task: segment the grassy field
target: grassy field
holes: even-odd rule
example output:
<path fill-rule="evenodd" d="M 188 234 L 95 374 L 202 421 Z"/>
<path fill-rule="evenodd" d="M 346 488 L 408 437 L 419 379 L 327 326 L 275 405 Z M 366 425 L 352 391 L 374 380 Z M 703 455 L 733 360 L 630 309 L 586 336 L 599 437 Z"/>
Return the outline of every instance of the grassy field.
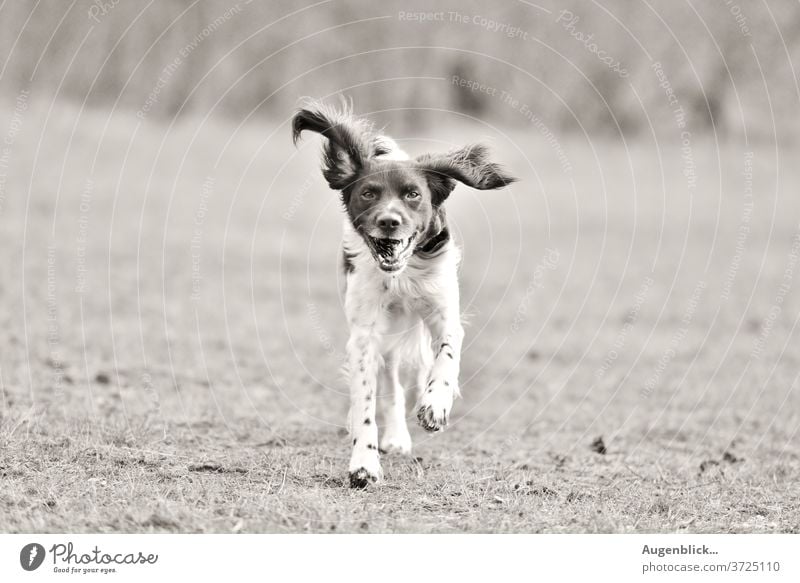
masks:
<path fill-rule="evenodd" d="M 192 117 L 170 124 L 59 106 L 28 110 L 14 133 L 0 193 L 0 531 L 19 532 L 800 532 L 800 411 L 796 243 L 800 209 L 797 149 L 757 142 L 745 148 L 696 138 L 687 153 L 667 135 L 630 142 L 560 137 L 561 155 L 533 127 L 507 132 L 474 124 L 454 126 L 402 141 L 414 153 L 484 138 L 522 181 L 508 192 L 479 193 L 460 187 L 451 198 L 449 215 L 465 253 L 460 284 L 468 322 L 461 379 L 463 393 L 446 433 L 431 436 L 413 426 L 414 459 L 384 457 L 384 484 L 361 492 L 347 489 L 346 385 L 339 372 L 346 335 L 337 270 L 341 210 L 319 174 L 314 138 L 292 150 L 287 125 L 253 120 L 244 125 Z"/>

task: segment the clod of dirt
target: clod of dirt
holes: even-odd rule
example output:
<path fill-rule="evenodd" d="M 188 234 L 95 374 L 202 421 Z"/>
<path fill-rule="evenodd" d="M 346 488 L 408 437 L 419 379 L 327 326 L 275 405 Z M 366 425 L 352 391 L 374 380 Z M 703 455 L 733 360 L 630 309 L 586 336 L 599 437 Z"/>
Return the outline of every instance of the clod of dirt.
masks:
<path fill-rule="evenodd" d="M 725 451 L 722 458 L 722 461 L 732 464 L 739 463 L 745 460 L 743 458 L 739 457 L 729 451 Z"/>
<path fill-rule="evenodd" d="M 568 460 L 567 456 L 560 454 L 549 453 L 549 456 L 555 465 L 556 469 L 562 469 L 565 465 Z"/>
<path fill-rule="evenodd" d="M 566 502 L 571 503 L 584 500 L 593 497 L 587 494 L 573 491 L 570 491 L 566 497 Z"/>
<path fill-rule="evenodd" d="M 110 460 L 117 467 L 140 466 L 153 469 L 157 469 L 161 468 L 163 464 L 158 461 L 148 460 L 144 458 L 117 458 Z"/>
<path fill-rule="evenodd" d="M 716 460 L 706 460 L 700 463 L 700 471 L 701 475 L 703 473 L 712 467 L 717 466 L 719 466 L 719 462 Z"/>
<path fill-rule="evenodd" d="M 526 495 L 530 495 L 546 497 L 556 497 L 558 492 L 544 485 L 535 487 L 533 481 L 529 480 L 523 484 L 514 484 L 514 490 L 516 491 L 523 490 Z"/>
<path fill-rule="evenodd" d="M 602 436 L 598 436 L 592 443 L 590 447 L 592 451 L 601 455 L 607 455 L 607 448 L 605 444 Z"/>
<path fill-rule="evenodd" d="M 105 385 L 110 383 L 110 376 L 107 374 L 103 372 L 99 372 L 95 375 L 94 379 L 96 383 Z"/>
<path fill-rule="evenodd" d="M 699 473 L 702 474 L 712 467 L 719 466 L 723 463 L 732 464 L 743 462 L 744 458 L 739 457 L 734 454 L 730 450 L 726 450 L 723 454 L 720 460 L 710 459 L 701 462 L 699 469 Z M 722 471 L 721 467 L 719 471 Z"/>
<path fill-rule="evenodd" d="M 188 470 L 195 472 L 224 473 L 238 473 L 243 474 L 248 473 L 246 469 L 237 467 L 227 468 L 220 464 L 212 462 L 204 462 L 206 463 L 194 464 L 189 465 Z"/>
<path fill-rule="evenodd" d="M 552 498 L 557 496 L 557 492 L 554 490 L 546 486 L 542 486 L 537 488 L 533 488 L 529 493 L 531 495 L 539 496 L 543 497 Z"/>

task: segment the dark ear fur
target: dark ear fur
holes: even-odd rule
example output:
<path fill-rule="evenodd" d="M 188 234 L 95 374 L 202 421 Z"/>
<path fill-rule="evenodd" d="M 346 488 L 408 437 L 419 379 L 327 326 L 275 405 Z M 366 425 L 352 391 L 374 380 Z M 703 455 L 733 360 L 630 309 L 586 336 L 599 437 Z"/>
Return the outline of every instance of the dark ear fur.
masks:
<path fill-rule="evenodd" d="M 502 188 L 518 180 L 504 171 L 498 164 L 489 161 L 488 148 L 481 144 L 474 144 L 451 151 L 445 154 L 419 156 L 416 160 L 420 167 L 427 172 L 429 185 L 433 194 L 434 204 L 441 204 L 454 189 L 456 180 L 474 188 L 482 190 Z"/>
<path fill-rule="evenodd" d="M 345 106 L 340 110 L 320 103 L 312 103 L 307 107 L 299 110 L 292 121 L 293 141 L 296 145 L 302 131 L 309 130 L 322 134 L 328 141 L 323 151 L 323 174 L 332 189 L 341 190 L 353 182 L 369 157 L 382 153 L 373 133 L 371 124 L 363 120 L 354 117 L 349 107 Z"/>

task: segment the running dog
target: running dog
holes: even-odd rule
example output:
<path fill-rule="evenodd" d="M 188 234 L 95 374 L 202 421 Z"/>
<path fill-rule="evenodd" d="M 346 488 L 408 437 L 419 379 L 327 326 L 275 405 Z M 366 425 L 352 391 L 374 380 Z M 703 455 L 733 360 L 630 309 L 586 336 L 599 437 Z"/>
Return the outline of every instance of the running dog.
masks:
<path fill-rule="evenodd" d="M 457 270 L 461 254 L 447 227 L 444 204 L 458 182 L 480 190 L 503 188 L 516 180 L 488 158 L 487 148 L 479 143 L 440 154 L 427 154 L 411 159 L 391 138 L 378 134 L 366 120 L 355 117 L 349 107 L 338 109 L 314 102 L 296 113 L 292 125 L 295 146 L 303 130 L 320 133 L 327 141 L 323 149 L 322 172 L 331 189 L 339 191 L 346 214 L 344 226 L 342 265 L 345 282 L 345 309 L 350 334 L 346 349 L 346 369 L 350 385 L 350 405 L 348 424 L 352 441 L 349 481 L 353 488 L 364 488 L 381 480 L 380 453 L 410 454 L 412 443 L 406 422 L 405 387 L 416 391 L 416 419 L 426 431 L 435 432 L 445 429 L 454 399 L 459 396 L 460 353 L 464 334 L 461 322 Z M 383 420 L 380 442 L 376 414 L 379 408 Z"/>

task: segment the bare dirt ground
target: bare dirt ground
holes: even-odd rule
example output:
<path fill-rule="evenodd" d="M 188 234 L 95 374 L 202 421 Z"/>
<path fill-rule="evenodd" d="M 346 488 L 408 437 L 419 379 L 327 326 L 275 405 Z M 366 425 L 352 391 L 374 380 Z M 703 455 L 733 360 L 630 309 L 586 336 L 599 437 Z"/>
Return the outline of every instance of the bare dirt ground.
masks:
<path fill-rule="evenodd" d="M 348 441 L 343 430 L 348 392 L 339 371 L 346 336 L 337 271 L 340 213 L 335 195 L 324 185 L 317 166 L 318 141 L 310 139 L 293 151 L 287 126 L 250 120 L 246 125 L 188 117 L 172 125 L 60 106 L 28 112 L 14 136 L 0 202 L 0 530 L 63 532 L 799 532 L 800 526 L 798 295 L 798 151 L 757 142 L 744 149 L 699 138 L 682 154 L 679 142 L 565 140 L 561 157 L 533 130 L 506 133 L 472 125 L 404 141 L 414 153 L 484 137 L 522 181 L 509 192 L 476 193 L 460 186 L 451 199 L 450 218 L 465 251 L 460 284 L 468 321 L 462 372 L 462 394 L 447 432 L 432 437 L 414 426 L 414 459 L 384 458 L 385 483 L 361 492 L 345 487 Z"/>

